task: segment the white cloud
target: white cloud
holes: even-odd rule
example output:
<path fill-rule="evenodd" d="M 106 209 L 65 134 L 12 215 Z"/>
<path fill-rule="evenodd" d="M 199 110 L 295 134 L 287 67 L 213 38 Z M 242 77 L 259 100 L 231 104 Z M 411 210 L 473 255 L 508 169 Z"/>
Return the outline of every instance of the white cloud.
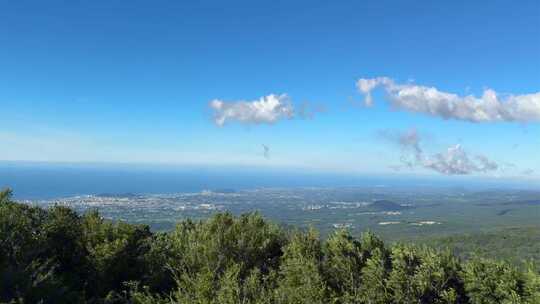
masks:
<path fill-rule="evenodd" d="M 369 107 L 373 105 L 373 99 L 372 101 L 371 91 L 377 87 L 377 86 L 382 85 L 388 84 L 392 81 L 389 78 L 385 77 L 377 77 L 379 78 L 365 79 L 363 78 L 358 80 L 357 85 L 359 91 L 365 95 L 365 105 Z"/>
<path fill-rule="evenodd" d="M 227 102 L 222 100 L 216 99 L 210 102 L 210 106 L 214 113 L 214 121 L 218 126 L 222 126 L 229 121 L 235 121 L 247 124 L 271 124 L 283 119 L 291 119 L 295 116 L 294 108 L 286 94 L 278 95 L 271 94 L 254 101 L 239 101 Z"/>
<path fill-rule="evenodd" d="M 486 172 L 498 170 L 498 165 L 483 155 L 478 155 L 473 158 L 470 157 L 459 144 L 448 148 L 444 153 L 438 153 L 430 157 L 427 157 L 422 160 L 422 165 L 426 168 L 431 169 L 443 174 L 450 175 L 461 175 L 479 172 L 485 173 Z"/>
<path fill-rule="evenodd" d="M 420 167 L 438 172 L 447 175 L 463 175 L 475 173 L 484 173 L 498 170 L 499 165 L 495 162 L 482 155 L 476 155 L 472 157 L 458 144 L 450 147 L 445 151 L 431 155 L 426 155 L 420 145 L 421 139 L 418 133 L 414 128 L 404 133 L 386 130 L 380 132 L 379 135 L 383 138 L 399 145 L 402 149 L 402 153 L 400 160 L 403 166 L 410 168 Z"/>
<path fill-rule="evenodd" d="M 512 95 L 500 96 L 494 90 L 486 89 L 481 97 L 476 97 L 472 95 L 460 96 L 456 94 L 441 91 L 434 87 L 422 86 L 409 83 L 405 84 L 397 84 L 391 79 L 386 77 L 357 80 L 357 87 L 360 92 L 365 95 L 365 105 L 370 107 L 373 103 L 371 92 L 378 87 L 384 87 L 391 105 L 397 109 L 413 112 L 422 113 L 447 119 L 453 119 L 474 122 L 495 122 L 499 121 L 516 122 L 529 122 L 540 121 L 540 92 L 522 95 Z"/>

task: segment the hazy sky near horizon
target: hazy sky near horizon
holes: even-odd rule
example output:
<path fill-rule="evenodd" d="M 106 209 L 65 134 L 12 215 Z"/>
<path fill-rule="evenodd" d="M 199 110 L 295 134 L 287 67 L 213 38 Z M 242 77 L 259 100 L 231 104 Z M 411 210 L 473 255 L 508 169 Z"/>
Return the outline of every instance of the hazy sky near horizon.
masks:
<path fill-rule="evenodd" d="M 405 173 L 518 177 L 540 179 L 540 2 L 532 1 L 318 1 L 7 1 L 0 3 L 0 143 L 0 160 L 90 162 L 128 162 L 289 167 L 365 173 Z"/>

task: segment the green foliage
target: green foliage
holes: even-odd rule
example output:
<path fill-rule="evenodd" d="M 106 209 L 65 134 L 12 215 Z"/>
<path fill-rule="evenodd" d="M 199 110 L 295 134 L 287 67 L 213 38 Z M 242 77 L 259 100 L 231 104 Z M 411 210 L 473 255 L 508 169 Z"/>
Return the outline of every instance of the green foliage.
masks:
<path fill-rule="evenodd" d="M 523 274 L 519 272 L 513 267 L 505 263 L 488 260 L 481 258 L 477 258 L 466 264 L 463 273 L 463 277 L 465 284 L 465 288 L 472 304 L 501 303 L 520 303 L 527 298 L 528 294 L 524 290 L 525 283 Z"/>
<path fill-rule="evenodd" d="M 146 267 L 144 255 L 148 250 L 148 240 L 151 235 L 150 231 L 147 226 L 132 225 L 121 222 L 115 224 L 109 221 L 103 220 L 97 211 L 92 211 L 84 215 L 81 225 L 83 232 L 82 239 L 86 249 L 89 262 L 93 272 L 94 278 L 94 288 L 90 293 L 98 295 L 103 295 L 111 290 L 120 290 L 123 286 L 123 282 L 140 279 L 146 272 Z"/>
<path fill-rule="evenodd" d="M 0 192 L 0 203 L 5 203 L 9 202 L 12 196 L 12 190 L 8 188 L 1 191 Z"/>
<path fill-rule="evenodd" d="M 402 245 L 393 246 L 391 255 L 392 267 L 388 280 L 388 286 L 390 287 L 395 303 L 448 303 L 463 302 L 459 295 L 463 295 L 462 288 L 462 284 L 459 277 L 460 267 L 458 260 L 452 256 L 449 252 L 438 252 L 426 247 L 418 248 Z"/>
<path fill-rule="evenodd" d="M 0 301 L 8 301 L 13 300 L 30 303 L 37 302 L 41 299 L 47 298 L 61 304 L 61 299 L 73 300 L 76 296 L 71 293 L 68 286 L 64 284 L 57 272 L 59 266 L 56 258 L 49 249 L 47 238 L 49 232 L 41 228 L 51 221 L 47 212 L 39 208 L 15 203 L 10 200 L 11 191 L 7 190 L 0 193 Z"/>
<path fill-rule="evenodd" d="M 322 275 L 322 256 L 321 245 L 316 232 L 312 228 L 306 233 L 296 232 L 292 234 L 291 240 L 285 248 L 279 271 L 278 287 L 275 294 L 277 303 L 324 303 L 326 287 Z"/>
<path fill-rule="evenodd" d="M 529 304 L 540 303 L 540 273 L 536 272 L 534 266 L 530 263 L 527 270 L 524 274 L 523 279 L 524 283 L 523 290 L 524 295 L 525 303 Z"/>
<path fill-rule="evenodd" d="M 338 230 L 328 238 L 325 244 L 325 252 L 324 266 L 326 278 L 330 294 L 330 298 L 337 303 L 360 303 L 360 299 L 359 295 L 361 283 L 361 269 L 365 266 L 366 258 L 366 254 L 362 251 L 362 247 L 360 242 L 352 237 L 348 231 L 344 230 Z"/>
<path fill-rule="evenodd" d="M 376 247 L 370 252 L 370 256 L 367 260 L 365 266 L 362 270 L 362 284 L 359 293 L 361 303 L 380 304 L 391 302 L 391 294 L 387 285 L 388 278 L 390 267 L 390 262 L 389 257 L 385 249 Z"/>
<path fill-rule="evenodd" d="M 491 259 L 506 260 L 523 270 L 526 270 L 524 260 L 529 260 L 540 261 L 540 225 L 528 227 L 516 227 L 501 229 L 495 229 L 494 231 L 470 234 L 459 234 L 445 237 L 429 238 L 419 241 L 435 248 L 443 249 L 450 248 L 454 254 L 460 258 L 467 260 L 478 256 Z M 540 270 L 540 264 L 538 264 L 536 269 Z"/>
<path fill-rule="evenodd" d="M 47 210 L 13 202 L 10 190 L 0 192 L 0 303 L 53 303 L 154 304 L 177 303 L 223 304 L 232 303 L 277 304 L 294 303 L 472 303 L 540 303 L 540 275 L 532 263 L 521 270 L 505 262 L 478 257 L 463 263 L 451 251 L 401 244 L 387 246 L 370 231 L 356 238 L 345 230 L 336 231 L 323 242 L 314 228 L 307 231 L 287 231 L 267 221 L 257 212 L 236 217 L 229 213 L 218 214 L 205 221 L 181 221 L 171 233 L 152 233 L 147 226 L 104 220 L 96 210 L 80 215 L 67 207 L 56 206 Z"/>

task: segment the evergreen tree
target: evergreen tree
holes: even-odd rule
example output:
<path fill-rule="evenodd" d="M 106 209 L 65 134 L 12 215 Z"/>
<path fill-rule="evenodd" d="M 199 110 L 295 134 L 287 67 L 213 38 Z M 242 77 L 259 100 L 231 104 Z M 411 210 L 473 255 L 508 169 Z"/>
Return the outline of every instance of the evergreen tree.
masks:
<path fill-rule="evenodd" d="M 390 261 L 386 250 L 376 247 L 370 252 L 370 256 L 367 260 L 365 266 L 362 270 L 362 284 L 359 292 L 361 301 L 361 303 L 372 304 L 379 304 L 390 303 L 392 298 L 391 293 L 387 286 L 387 282 L 390 268 Z"/>
<path fill-rule="evenodd" d="M 344 230 L 338 230 L 331 235 L 325 243 L 324 260 L 324 265 L 326 280 L 330 291 L 330 295 L 332 302 L 339 303 L 361 303 L 359 295 L 361 276 L 361 270 L 365 263 L 364 257 L 362 253 L 361 243 L 350 235 L 348 231 Z"/>
<path fill-rule="evenodd" d="M 517 270 L 506 263 L 487 260 L 482 258 L 477 258 L 467 263 L 462 274 L 465 284 L 465 288 L 471 304 L 506 303 L 521 303 L 521 299 L 520 295 L 523 294 L 523 289 L 524 283 Z"/>
<path fill-rule="evenodd" d="M 326 303 L 326 285 L 321 274 L 322 263 L 321 246 L 317 233 L 312 228 L 306 233 L 294 232 L 288 244 L 284 249 L 284 253 L 279 271 L 280 275 L 277 289 L 275 294 L 277 303 L 284 303 L 299 304 L 304 303 L 309 304 Z"/>

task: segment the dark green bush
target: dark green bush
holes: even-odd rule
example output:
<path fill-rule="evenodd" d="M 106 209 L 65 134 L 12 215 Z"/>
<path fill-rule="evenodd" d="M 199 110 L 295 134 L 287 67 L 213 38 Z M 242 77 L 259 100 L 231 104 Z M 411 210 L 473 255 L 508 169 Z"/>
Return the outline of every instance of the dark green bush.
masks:
<path fill-rule="evenodd" d="M 188 220 L 179 223 L 174 231 L 167 233 L 152 233 L 147 226 L 104 220 L 96 210 L 80 216 L 68 207 L 56 206 L 47 210 L 13 202 L 10 191 L 2 191 L 0 195 L 0 303 L 7 303 L 272 303 L 530 303 L 540 303 L 540 275 L 531 264 L 525 272 L 505 262 L 479 258 L 462 261 L 446 250 L 436 250 L 430 247 L 399 244 L 388 247 L 372 233 L 364 233 L 357 239 L 344 230 L 338 230 L 322 242 L 315 230 L 301 231 L 288 231 L 266 220 L 256 212 L 236 217 L 229 213 L 216 214 L 208 220 L 195 222 Z"/>

